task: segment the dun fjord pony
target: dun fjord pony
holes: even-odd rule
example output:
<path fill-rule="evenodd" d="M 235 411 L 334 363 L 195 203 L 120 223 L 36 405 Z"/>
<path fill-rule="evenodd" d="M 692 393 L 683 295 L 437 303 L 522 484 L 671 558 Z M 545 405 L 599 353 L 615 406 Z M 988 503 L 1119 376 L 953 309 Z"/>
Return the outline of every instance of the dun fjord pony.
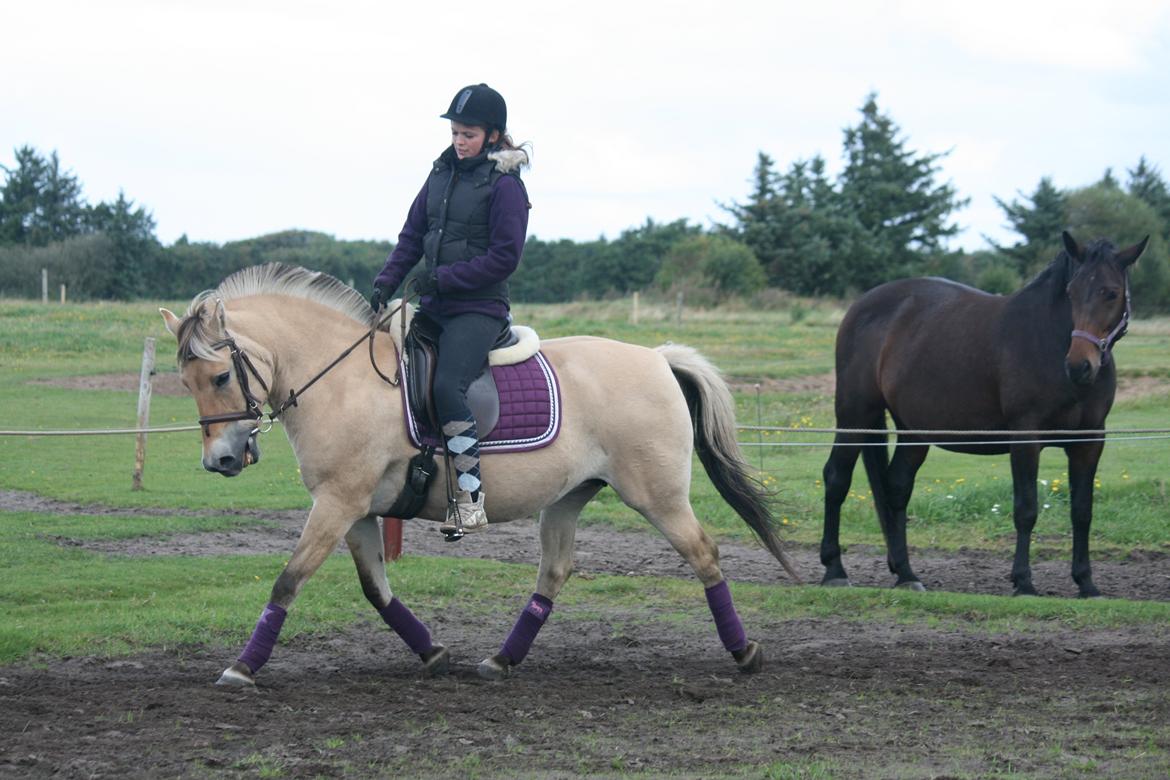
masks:
<path fill-rule="evenodd" d="M 560 383 L 563 419 L 558 437 L 549 446 L 532 452 L 487 454 L 481 460 L 487 512 L 492 523 L 540 515 L 541 555 L 536 590 L 498 654 L 479 663 L 481 676 L 500 679 L 525 656 L 570 574 L 577 516 L 586 503 L 607 484 L 665 536 L 703 583 L 719 637 L 742 671 L 758 671 L 763 659 L 758 643 L 746 638 L 719 565 L 717 546 L 698 524 L 689 500 L 693 446 L 718 491 L 795 578 L 780 545 L 765 495 L 749 476 L 737 445 L 733 399 L 716 370 L 694 350 L 677 344 L 649 349 L 600 338 L 576 337 L 544 341 L 540 347 Z M 418 453 L 408 438 L 400 391 L 380 379 L 362 351 L 337 364 L 281 414 L 313 504 L 301 536 L 242 655 L 218 679 L 222 685 L 249 685 L 271 654 L 285 616 L 301 588 L 344 537 L 353 556 L 364 593 L 383 618 L 421 658 L 427 675 L 446 671 L 449 653 L 392 593 L 386 577 L 378 521 L 403 489 L 409 459 Z M 242 269 L 193 301 L 182 319 L 162 309 L 168 330 L 177 337 L 182 381 L 195 398 L 203 426 L 203 466 L 232 477 L 259 458 L 256 437 L 260 403 L 280 404 L 368 330 L 374 312 L 357 292 L 326 275 L 278 265 Z M 433 482 L 419 518 L 443 520 L 447 498 L 442 476 Z M 379 367 L 394 367 L 397 353 L 389 333 L 377 332 L 372 349 Z"/>
<path fill-rule="evenodd" d="M 1129 316 L 1129 269 L 1145 248 L 1146 240 L 1120 251 L 1101 239 L 1083 247 L 1064 232 L 1064 251 L 1028 285 L 1010 296 L 995 296 L 943 279 L 909 279 L 887 283 L 863 295 L 851 306 L 839 329 L 836 350 L 836 418 L 839 429 L 884 429 L 887 409 L 898 430 L 1011 431 L 1101 430 L 1114 398 L 1117 377 L 1110 347 L 1124 332 Z M 1072 575 L 1083 598 L 1100 595 L 1092 580 L 1088 548 L 1094 478 L 1104 443 L 1099 435 L 923 436 L 900 432 L 891 460 L 885 446 L 856 447 L 856 443 L 886 442 L 883 435 L 838 434 L 824 470 L 825 517 L 820 559 L 826 568 L 823 585 L 848 585 L 839 544 L 840 508 L 847 495 L 857 457 L 861 451 L 887 548 L 889 566 L 899 588 L 924 589 L 909 564 L 906 535 L 907 509 L 916 473 L 928 454 L 924 441 L 952 441 L 943 449 L 974 454 L 1010 454 L 1017 540 L 1011 578 L 1016 594 L 1035 594 L 1029 559 L 1030 538 L 1037 516 L 1038 461 L 1045 438 L 1057 440 L 1067 454 L 1073 536 Z"/>

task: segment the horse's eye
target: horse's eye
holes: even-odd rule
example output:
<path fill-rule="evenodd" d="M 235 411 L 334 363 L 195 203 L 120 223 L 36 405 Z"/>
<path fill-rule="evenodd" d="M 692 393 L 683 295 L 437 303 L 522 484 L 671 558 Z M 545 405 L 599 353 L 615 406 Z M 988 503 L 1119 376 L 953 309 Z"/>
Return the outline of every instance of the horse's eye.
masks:
<path fill-rule="evenodd" d="M 214 382 L 217 387 L 223 387 L 229 382 L 230 378 L 230 372 L 226 371 L 214 377 Z"/>
<path fill-rule="evenodd" d="M 1112 301 L 1118 299 L 1118 294 L 1116 290 L 1106 289 L 1108 288 L 1102 288 L 1100 292 L 1103 298 L 1107 301 Z"/>

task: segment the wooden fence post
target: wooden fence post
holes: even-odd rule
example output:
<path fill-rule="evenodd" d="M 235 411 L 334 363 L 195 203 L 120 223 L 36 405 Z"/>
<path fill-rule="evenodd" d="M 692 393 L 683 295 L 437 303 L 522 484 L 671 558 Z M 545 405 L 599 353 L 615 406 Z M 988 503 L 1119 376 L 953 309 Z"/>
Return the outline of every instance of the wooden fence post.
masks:
<path fill-rule="evenodd" d="M 639 321 L 639 291 L 634 291 L 633 296 L 632 324 L 637 325 Z"/>
<path fill-rule="evenodd" d="M 47 304 L 48 300 L 48 273 L 47 268 L 41 268 L 42 304 Z"/>
<path fill-rule="evenodd" d="M 387 517 L 382 517 L 382 528 L 384 547 L 384 560 L 389 561 L 395 561 L 400 557 L 402 550 L 402 543 L 403 527 L 401 518 Z"/>
<path fill-rule="evenodd" d="M 141 371 L 137 416 L 137 428 L 143 429 L 149 426 L 149 412 L 152 389 L 152 377 L 154 372 L 155 354 L 155 338 L 148 336 L 145 340 Z M 136 436 L 136 450 L 132 489 L 136 491 L 143 489 L 142 482 L 145 458 L 146 436 L 145 432 L 140 431 Z"/>
<path fill-rule="evenodd" d="M 66 285 L 61 283 L 60 288 L 60 303 L 65 305 L 66 301 Z"/>
<path fill-rule="evenodd" d="M 681 326 L 683 312 L 684 298 L 684 293 L 680 290 L 677 294 L 676 303 L 676 327 Z"/>

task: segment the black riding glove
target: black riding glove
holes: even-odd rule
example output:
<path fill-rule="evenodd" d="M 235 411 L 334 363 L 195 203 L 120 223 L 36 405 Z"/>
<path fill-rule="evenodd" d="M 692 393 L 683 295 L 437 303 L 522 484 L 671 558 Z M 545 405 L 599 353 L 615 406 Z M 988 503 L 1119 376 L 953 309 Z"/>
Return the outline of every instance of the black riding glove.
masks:
<path fill-rule="evenodd" d="M 377 312 L 389 299 L 392 291 L 383 286 L 375 285 L 374 290 L 370 298 L 370 303 L 372 308 Z"/>
<path fill-rule="evenodd" d="M 438 286 L 437 269 L 432 268 L 416 277 L 415 282 L 415 288 L 420 296 L 432 296 L 437 294 L 439 290 Z"/>

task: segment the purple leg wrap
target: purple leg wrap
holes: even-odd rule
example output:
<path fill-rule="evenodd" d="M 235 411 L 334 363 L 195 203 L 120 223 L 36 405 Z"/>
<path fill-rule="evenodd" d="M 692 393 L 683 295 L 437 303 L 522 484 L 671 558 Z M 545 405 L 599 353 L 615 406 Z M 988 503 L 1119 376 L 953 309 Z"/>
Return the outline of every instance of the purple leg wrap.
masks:
<path fill-rule="evenodd" d="M 553 602 L 544 596 L 534 593 L 528 604 L 522 612 L 510 634 L 502 646 L 500 653 L 508 658 L 512 665 L 517 665 L 522 661 L 528 652 L 539 631 L 547 619 L 553 608 Z"/>
<path fill-rule="evenodd" d="M 287 614 L 285 609 L 270 602 L 264 609 L 246 646 L 238 660 L 249 668 L 254 675 L 268 660 L 274 647 Z"/>
<path fill-rule="evenodd" d="M 731 595 L 726 580 L 725 580 L 705 590 L 707 601 L 715 621 L 719 636 L 727 650 L 731 652 L 737 652 L 742 650 L 746 647 L 747 641 L 742 624 L 733 604 Z"/>
<path fill-rule="evenodd" d="M 433 643 L 429 632 L 425 625 L 406 607 L 394 596 L 389 604 L 378 611 L 380 615 L 387 625 L 396 632 L 415 654 L 421 655 L 433 649 Z"/>

